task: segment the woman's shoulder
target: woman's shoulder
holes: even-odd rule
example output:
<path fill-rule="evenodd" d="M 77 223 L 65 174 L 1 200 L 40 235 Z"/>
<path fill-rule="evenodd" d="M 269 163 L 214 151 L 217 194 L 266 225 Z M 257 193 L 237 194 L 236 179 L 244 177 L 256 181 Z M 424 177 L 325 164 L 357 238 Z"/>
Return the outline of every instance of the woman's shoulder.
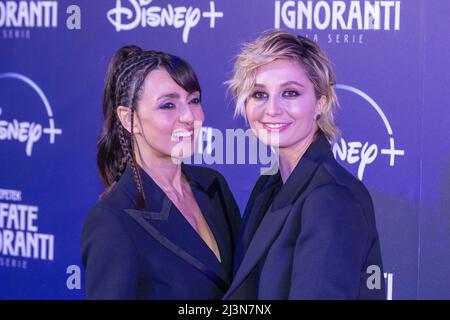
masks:
<path fill-rule="evenodd" d="M 81 238 L 83 243 L 86 243 L 92 240 L 99 240 L 104 239 L 111 242 L 122 241 L 129 239 L 130 225 L 131 220 L 125 210 L 127 209 L 134 208 L 135 204 L 120 188 L 113 188 L 110 192 L 89 209 L 84 219 Z"/>
<path fill-rule="evenodd" d="M 90 208 L 88 216 L 96 215 L 94 216 L 105 216 L 105 218 L 109 218 L 114 219 L 114 216 L 119 219 L 123 214 L 125 209 L 135 208 L 135 199 L 129 190 L 122 185 L 119 181 L 108 193 L 100 197 L 98 201 Z"/>
<path fill-rule="evenodd" d="M 100 208 L 112 210 L 114 211 L 126 209 L 135 207 L 135 197 L 127 193 L 126 191 L 119 188 L 115 188 L 108 194 L 101 199 L 95 204 L 94 208 Z"/>
<path fill-rule="evenodd" d="M 363 202 L 371 202 L 371 197 L 369 192 L 364 184 L 350 172 L 340 164 L 339 164 L 335 158 L 331 155 L 330 158 L 323 162 L 321 166 L 318 171 L 318 175 L 321 181 L 317 183 L 318 187 L 322 186 L 323 188 L 325 185 L 327 189 L 338 189 L 345 190 L 349 193 L 356 199 Z"/>

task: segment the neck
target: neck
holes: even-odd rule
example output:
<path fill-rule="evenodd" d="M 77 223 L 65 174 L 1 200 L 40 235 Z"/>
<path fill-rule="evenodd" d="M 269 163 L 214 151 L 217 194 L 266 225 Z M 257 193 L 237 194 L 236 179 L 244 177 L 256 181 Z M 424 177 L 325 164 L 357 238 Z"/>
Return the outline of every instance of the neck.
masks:
<path fill-rule="evenodd" d="M 175 163 L 172 158 L 167 156 L 161 155 L 149 154 L 143 155 L 136 152 L 136 160 L 138 164 L 155 182 L 164 192 L 176 192 L 182 196 L 183 196 L 181 163 Z"/>
<path fill-rule="evenodd" d="M 280 173 L 283 183 L 285 183 L 310 145 L 311 145 L 315 138 L 314 134 L 307 137 L 295 145 L 284 148 L 278 148 L 279 155 Z"/>

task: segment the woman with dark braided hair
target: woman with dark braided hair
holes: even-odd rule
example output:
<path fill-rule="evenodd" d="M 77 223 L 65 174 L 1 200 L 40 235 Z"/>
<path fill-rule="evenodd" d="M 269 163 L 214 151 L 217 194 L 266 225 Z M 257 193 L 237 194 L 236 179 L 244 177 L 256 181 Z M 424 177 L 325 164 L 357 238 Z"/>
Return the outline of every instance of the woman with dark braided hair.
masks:
<path fill-rule="evenodd" d="M 106 78 L 103 100 L 104 129 L 98 145 L 97 159 L 100 175 L 106 188 L 99 201 L 90 211 L 85 221 L 81 239 L 83 264 L 86 271 L 86 296 L 90 299 L 220 299 L 228 288 L 231 278 L 235 237 L 240 221 L 239 210 L 224 178 L 217 172 L 210 169 L 182 164 L 180 160 L 192 155 L 196 135 L 204 118 L 201 103 L 201 89 L 196 76 L 190 65 L 178 57 L 163 52 L 145 51 L 136 46 L 127 46 L 118 50 L 110 62 Z"/>

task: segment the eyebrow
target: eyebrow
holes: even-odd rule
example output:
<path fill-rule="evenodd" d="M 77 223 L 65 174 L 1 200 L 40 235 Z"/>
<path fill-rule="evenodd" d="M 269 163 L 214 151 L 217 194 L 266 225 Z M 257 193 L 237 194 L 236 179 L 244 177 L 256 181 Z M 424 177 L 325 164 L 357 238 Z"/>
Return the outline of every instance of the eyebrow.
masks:
<path fill-rule="evenodd" d="M 176 99 L 180 98 L 180 95 L 176 93 L 167 93 L 169 94 L 165 94 L 157 98 L 157 101 L 164 100 L 162 99 L 168 98 L 172 98 Z"/>
<path fill-rule="evenodd" d="M 288 81 L 286 82 L 285 82 L 280 85 L 281 87 L 285 87 L 291 85 L 296 85 L 301 87 L 304 88 L 306 87 L 302 84 L 296 81 Z M 266 86 L 263 84 L 261 84 L 255 83 L 255 87 L 265 88 Z"/>
<path fill-rule="evenodd" d="M 283 83 L 281 86 L 285 87 L 291 85 L 295 85 L 299 86 L 303 88 L 305 87 L 304 85 L 296 81 L 290 81 Z"/>
<path fill-rule="evenodd" d="M 168 94 L 164 94 L 157 98 L 157 101 L 164 100 L 162 99 L 168 98 L 175 99 L 179 99 L 181 98 L 179 94 L 177 93 L 166 93 Z M 200 94 L 199 91 L 195 91 L 190 93 L 189 92 L 188 96 L 191 96 L 195 94 Z"/>

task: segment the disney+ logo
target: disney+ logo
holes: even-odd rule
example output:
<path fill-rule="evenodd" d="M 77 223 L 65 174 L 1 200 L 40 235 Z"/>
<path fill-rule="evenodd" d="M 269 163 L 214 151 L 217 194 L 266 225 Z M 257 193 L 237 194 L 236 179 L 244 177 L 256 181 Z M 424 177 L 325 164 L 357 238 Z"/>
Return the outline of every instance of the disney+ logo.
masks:
<path fill-rule="evenodd" d="M 199 8 L 191 6 L 188 7 L 184 6 L 175 7 L 168 3 L 165 7 L 151 5 L 154 0 L 116 0 L 116 4 L 114 8 L 110 9 L 107 13 L 107 19 L 115 28 L 117 32 L 124 30 L 132 30 L 138 27 L 159 27 L 170 26 L 177 29 L 183 28 L 182 38 L 184 43 L 188 42 L 190 30 L 197 26 L 201 18 L 209 19 L 210 24 L 210 28 L 214 28 L 216 19 L 223 18 L 223 12 L 216 11 L 214 0 L 209 2 L 209 11 L 203 11 Z"/>

